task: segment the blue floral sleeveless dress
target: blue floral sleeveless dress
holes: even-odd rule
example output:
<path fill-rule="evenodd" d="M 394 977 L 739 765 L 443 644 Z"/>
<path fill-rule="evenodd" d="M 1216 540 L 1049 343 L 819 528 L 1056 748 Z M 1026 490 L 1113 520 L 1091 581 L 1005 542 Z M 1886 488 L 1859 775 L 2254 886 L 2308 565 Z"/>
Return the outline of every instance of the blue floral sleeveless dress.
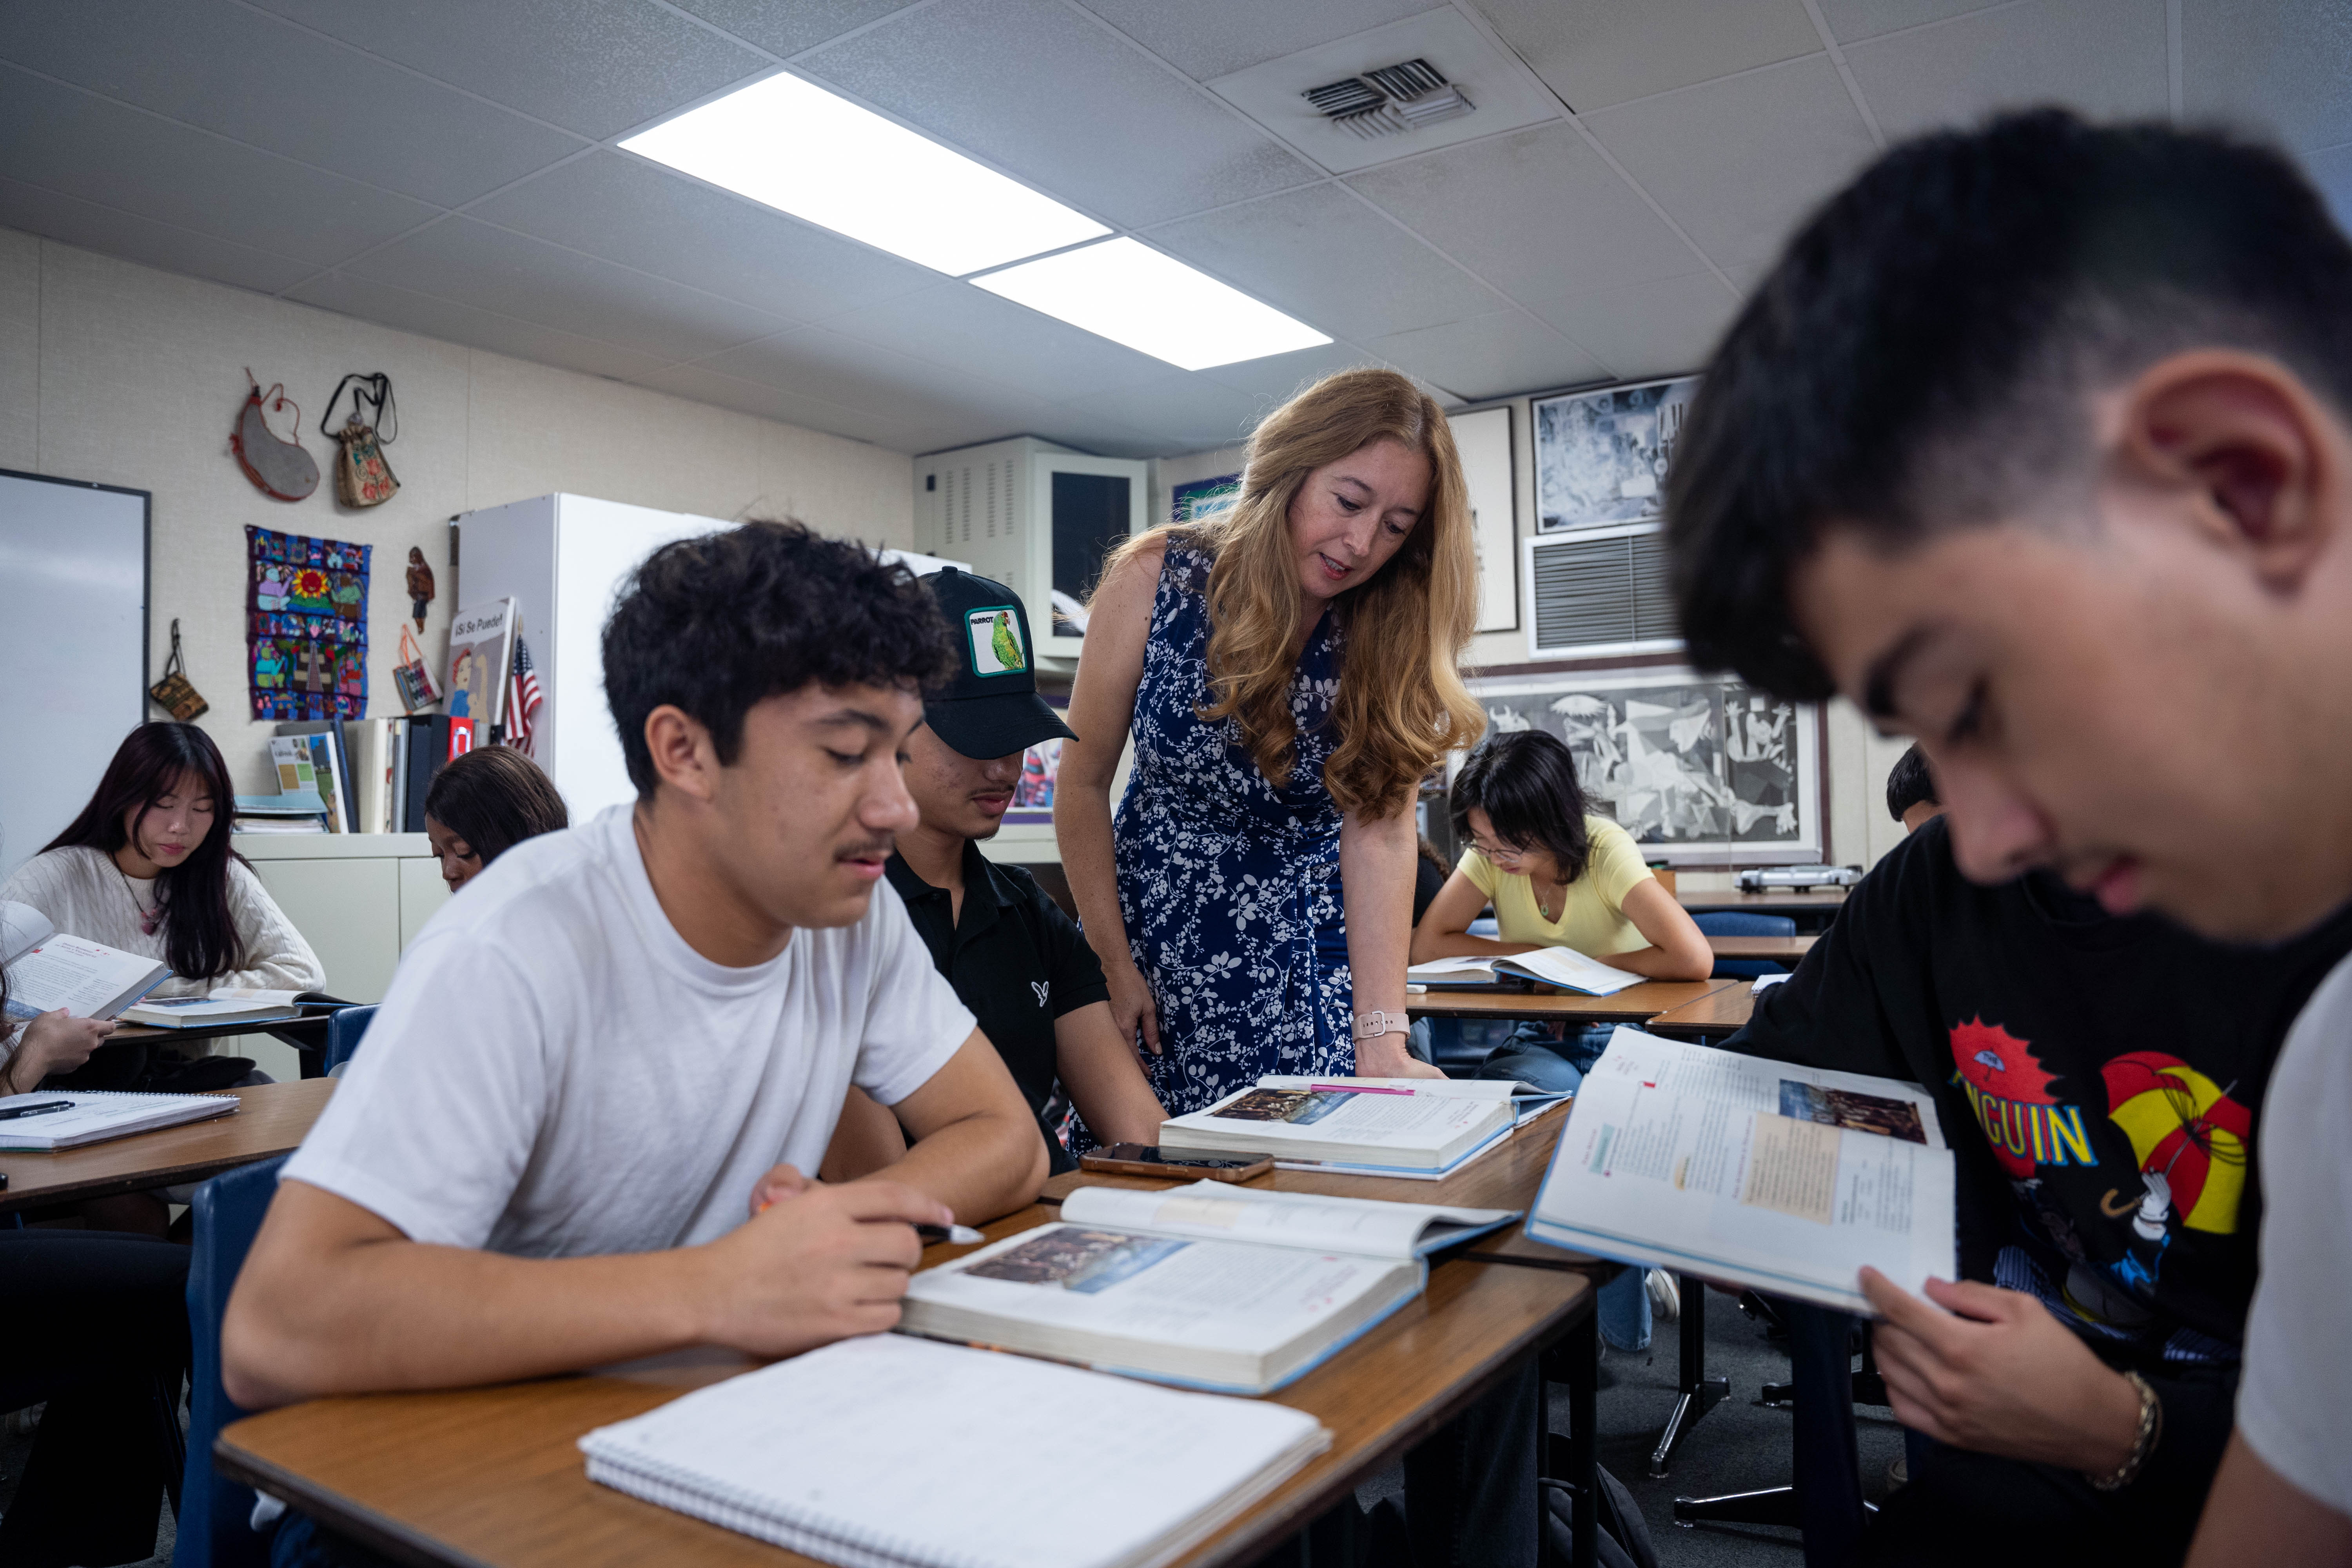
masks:
<path fill-rule="evenodd" d="M 1114 844 L 1121 904 L 1133 957 L 1155 997 L 1162 1054 L 1144 1057 L 1151 1085 L 1171 1114 L 1192 1112 L 1270 1074 L 1349 1076 L 1356 1066 L 1338 856 L 1342 814 L 1324 788 L 1323 767 L 1333 747 L 1326 726 L 1338 689 L 1341 636 L 1328 612 L 1308 639 L 1291 688 L 1297 758 L 1287 787 L 1273 787 L 1241 744 L 1236 721 L 1204 722 L 1196 713 L 1211 700 L 1206 668 L 1210 555 L 1176 534 L 1164 552 L 1132 722 L 1134 757 L 1129 784 L 1114 822 Z"/>

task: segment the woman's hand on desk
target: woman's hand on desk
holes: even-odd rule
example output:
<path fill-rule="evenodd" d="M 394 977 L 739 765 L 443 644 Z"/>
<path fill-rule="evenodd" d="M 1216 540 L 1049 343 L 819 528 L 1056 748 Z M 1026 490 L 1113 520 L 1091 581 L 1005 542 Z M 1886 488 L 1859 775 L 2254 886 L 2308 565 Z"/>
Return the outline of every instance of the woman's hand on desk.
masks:
<path fill-rule="evenodd" d="M 1148 983 L 1132 962 L 1113 962 L 1104 963 L 1114 1025 L 1123 1040 L 1133 1043 L 1139 1028 L 1145 1048 L 1152 1055 L 1161 1054 L 1154 1000 Z"/>
<path fill-rule="evenodd" d="M 1445 1076 L 1442 1069 L 1412 1056 L 1406 1046 L 1407 1035 L 1398 1034 L 1357 1040 L 1357 1076 L 1364 1078 L 1415 1078 L 1442 1079 Z"/>
<path fill-rule="evenodd" d="M 0 1068 L 0 1092 L 15 1093 L 32 1092 L 49 1074 L 70 1071 L 83 1065 L 98 1046 L 117 1028 L 113 1022 L 71 1017 L 63 1008 L 38 1015 L 25 1026 L 14 1052 Z"/>

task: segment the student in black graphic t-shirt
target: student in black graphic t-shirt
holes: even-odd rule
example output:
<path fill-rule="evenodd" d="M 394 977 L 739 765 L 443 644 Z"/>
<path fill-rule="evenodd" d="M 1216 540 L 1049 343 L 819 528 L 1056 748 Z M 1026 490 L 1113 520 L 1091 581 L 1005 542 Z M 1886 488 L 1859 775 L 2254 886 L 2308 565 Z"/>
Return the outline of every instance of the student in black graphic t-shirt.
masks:
<path fill-rule="evenodd" d="M 2113 918 L 2045 872 L 1986 888 L 1960 876 L 1943 821 L 1916 830 L 1874 868 L 1790 980 L 1760 996 L 1753 1021 L 1726 1047 L 1753 1055 L 1916 1081 L 1932 1089 L 1957 1165 L 1961 1286 L 1932 1289 L 1951 1317 L 1912 1302 L 1879 1330 L 1879 1358 L 1905 1424 L 1935 1438 L 1861 1542 L 1865 1562 L 1981 1561 L 1999 1539 L 2034 1560 L 2072 1554 L 2164 1563 L 2181 1557 L 2228 1435 L 2243 1323 L 2255 1280 L 2259 1203 L 2251 1155 L 2263 1090 L 2286 1029 L 2310 992 L 2352 945 L 2352 913 L 2278 949 L 2219 947 L 2155 917 Z M 2133 1453 L 2143 1399 L 2131 1373 L 2155 1395 L 2162 1427 L 2136 1476 L 2117 1490 L 2097 1489 Z M 1840 1561 L 1831 1531 L 1808 1521 L 1809 1559 Z"/>

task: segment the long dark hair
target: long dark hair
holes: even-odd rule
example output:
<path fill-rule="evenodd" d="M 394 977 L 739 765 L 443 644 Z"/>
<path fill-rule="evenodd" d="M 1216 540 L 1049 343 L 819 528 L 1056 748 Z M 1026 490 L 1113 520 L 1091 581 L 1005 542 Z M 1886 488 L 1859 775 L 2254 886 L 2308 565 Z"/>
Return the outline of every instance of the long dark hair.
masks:
<path fill-rule="evenodd" d="M 193 724 L 159 721 L 134 729 L 121 743 L 82 813 L 41 852 L 73 847 L 94 848 L 109 857 L 131 841 L 125 819 L 134 809 L 142 825 L 147 811 L 186 773 L 215 802 L 214 826 L 184 862 L 160 872 L 156 887 L 164 919 L 165 959 L 178 976 L 199 980 L 245 968 L 247 953 L 230 911 L 228 889 L 230 860 L 242 858 L 229 846 L 235 802 L 226 762 L 211 737 Z"/>
<path fill-rule="evenodd" d="M 425 813 L 465 842 L 485 867 L 519 842 L 568 826 L 567 806 L 544 773 L 525 754 L 508 746 L 489 746 L 473 750 L 450 762 L 432 781 L 425 804 Z"/>
<path fill-rule="evenodd" d="M 1471 837 L 1467 815 L 1473 807 L 1486 811 L 1496 835 L 1510 847 L 1542 847 L 1556 858 L 1564 882 L 1574 882 L 1585 873 L 1591 844 L 1584 822 L 1588 807 L 1578 780 L 1573 757 L 1566 744 L 1548 732 L 1531 730 L 1495 734 L 1472 752 L 1451 788 L 1451 816 L 1458 837 L 1466 842 Z"/>

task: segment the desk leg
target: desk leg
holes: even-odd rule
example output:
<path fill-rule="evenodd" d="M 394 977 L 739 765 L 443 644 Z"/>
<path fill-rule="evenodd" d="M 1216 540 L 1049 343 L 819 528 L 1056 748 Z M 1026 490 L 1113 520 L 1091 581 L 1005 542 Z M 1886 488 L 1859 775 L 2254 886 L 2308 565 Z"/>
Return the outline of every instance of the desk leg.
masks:
<path fill-rule="evenodd" d="M 1682 1306 L 1679 1321 L 1679 1394 L 1650 1459 L 1650 1474 L 1654 1479 L 1664 1478 L 1675 1449 L 1704 1415 L 1729 1394 L 1727 1378 L 1707 1379 L 1705 1374 L 1705 1282 L 1686 1275 L 1676 1276 Z"/>
<path fill-rule="evenodd" d="M 1589 1314 L 1570 1333 L 1562 1349 L 1570 1396 L 1569 1481 L 1574 1492 L 1571 1535 L 1572 1568 L 1596 1568 L 1598 1527 L 1597 1396 L 1599 1346 L 1597 1315 Z M 1548 1517 L 1539 1517 L 1539 1541 L 1545 1544 L 1539 1559 L 1549 1566 L 1551 1563 Z M 1545 1506 L 1539 1495 L 1538 1513 Z"/>

